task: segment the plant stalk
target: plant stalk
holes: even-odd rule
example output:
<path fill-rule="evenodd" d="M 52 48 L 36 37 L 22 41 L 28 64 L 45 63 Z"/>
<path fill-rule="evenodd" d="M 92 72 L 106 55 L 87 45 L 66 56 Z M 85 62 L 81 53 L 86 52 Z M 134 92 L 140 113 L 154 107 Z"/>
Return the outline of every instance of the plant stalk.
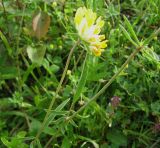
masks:
<path fill-rule="evenodd" d="M 79 113 L 89 105 L 89 104 L 97 99 L 110 85 L 117 77 L 125 68 L 126 66 L 135 56 L 143 47 L 144 46 L 141 46 L 139 47 L 131 53 L 131 54 L 125 62 L 121 67 L 118 72 L 113 75 L 112 77 L 108 82 L 108 83 L 104 85 L 102 89 L 94 96 L 83 106 L 77 111 L 72 115 L 66 119 L 66 121 L 70 121 L 72 119 Z"/>
<path fill-rule="evenodd" d="M 80 78 L 77 86 L 75 94 L 73 98 L 73 101 L 70 108 L 70 113 L 71 111 L 74 107 L 75 104 L 79 99 L 81 95 L 83 89 L 86 83 L 86 81 L 88 74 L 88 63 L 87 62 L 89 58 L 89 56 L 86 52 L 86 56 L 84 61 L 82 70 Z"/>
<path fill-rule="evenodd" d="M 79 44 L 80 40 L 78 39 L 77 41 L 71 49 L 69 54 L 67 60 L 63 73 L 60 81 L 55 93 L 55 97 L 54 95 L 49 106 L 47 112 L 45 116 L 41 127 L 39 131 L 36 136 L 34 141 L 36 141 L 39 137 L 42 132 L 43 132 L 45 125 L 50 113 L 55 101 L 58 94 L 60 90 L 65 77 L 66 73 L 68 69 L 69 64 L 71 59 L 71 57 L 76 46 Z"/>

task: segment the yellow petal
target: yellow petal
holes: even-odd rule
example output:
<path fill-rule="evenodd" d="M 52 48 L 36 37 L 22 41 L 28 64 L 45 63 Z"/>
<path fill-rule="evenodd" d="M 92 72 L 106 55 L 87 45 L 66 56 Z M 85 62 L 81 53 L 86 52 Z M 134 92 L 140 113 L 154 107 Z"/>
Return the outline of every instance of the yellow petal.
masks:
<path fill-rule="evenodd" d="M 106 39 L 105 38 L 105 35 L 99 35 L 99 39 L 102 40 Z"/>
<path fill-rule="evenodd" d="M 102 51 L 100 50 L 102 49 L 97 49 L 96 47 L 92 47 L 92 52 L 93 52 L 95 56 L 100 56 Z"/>
<path fill-rule="evenodd" d="M 100 43 L 101 48 L 106 48 L 107 46 L 107 40 L 103 41 Z"/>
<path fill-rule="evenodd" d="M 101 30 L 100 28 L 96 26 L 94 32 L 94 34 L 99 34 Z"/>
<path fill-rule="evenodd" d="M 76 25 L 80 24 L 85 14 L 86 10 L 86 8 L 85 7 L 81 7 L 77 9 L 74 20 Z"/>
<path fill-rule="evenodd" d="M 102 28 L 104 25 L 104 21 L 100 18 L 102 17 L 99 17 L 96 22 L 96 26 Z"/>
<path fill-rule="evenodd" d="M 91 39 L 90 37 L 88 41 L 91 42 L 96 42 L 96 38 L 95 37 L 91 37 Z"/>
<path fill-rule="evenodd" d="M 96 17 L 96 13 L 95 13 L 90 9 L 88 9 L 85 14 L 86 19 L 88 24 L 88 27 L 92 26 L 95 22 L 97 15 Z"/>

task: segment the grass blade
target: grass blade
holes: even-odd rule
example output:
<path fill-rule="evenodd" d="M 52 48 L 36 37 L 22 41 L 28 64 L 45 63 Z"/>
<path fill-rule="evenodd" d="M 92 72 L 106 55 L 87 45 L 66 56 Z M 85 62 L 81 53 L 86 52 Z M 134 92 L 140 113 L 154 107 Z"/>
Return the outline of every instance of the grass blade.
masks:
<path fill-rule="evenodd" d="M 12 54 L 12 50 L 9 44 L 7 39 L 4 34 L 0 31 L 0 36 L 4 44 L 5 45 L 9 55 L 11 56 Z"/>

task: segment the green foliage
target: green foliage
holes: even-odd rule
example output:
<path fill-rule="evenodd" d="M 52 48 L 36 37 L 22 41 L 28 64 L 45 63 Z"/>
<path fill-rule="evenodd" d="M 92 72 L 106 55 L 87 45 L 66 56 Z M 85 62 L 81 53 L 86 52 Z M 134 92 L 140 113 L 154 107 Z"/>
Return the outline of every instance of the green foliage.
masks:
<path fill-rule="evenodd" d="M 46 50 L 44 46 L 36 47 L 34 48 L 30 46 L 28 46 L 27 49 L 28 56 L 32 62 L 32 63 L 36 64 L 41 65 L 42 62 L 44 57 L 45 53 Z"/>
<path fill-rule="evenodd" d="M 28 144 L 23 143 L 23 138 L 25 137 L 26 133 L 27 132 L 22 131 L 20 132 L 16 135 L 16 136 L 11 139 L 11 141 L 9 141 L 4 137 L 1 138 L 1 140 L 6 147 L 11 148 L 16 148 L 17 146 L 25 148 L 29 147 L 26 145 Z"/>
<path fill-rule="evenodd" d="M 102 0 L 16 0 L 1 0 L 0 3 L 0 104 L 0 147 L 14 148 L 41 147 L 47 148 L 54 147 L 70 148 L 75 147 L 115 148 L 122 147 L 158 147 L 160 139 L 160 50 L 160 31 L 159 27 L 160 21 L 160 5 L 159 0 L 120 0 L 116 1 Z M 78 39 L 78 35 L 74 25 L 74 16 L 77 9 L 83 5 L 93 10 L 106 21 L 102 32 L 106 37 L 108 41 L 108 46 L 103 53 L 101 57 L 94 57 L 90 55 L 84 60 L 87 54 L 82 42 L 76 46 L 72 55 L 67 73 L 58 94 L 56 93 L 70 50 Z M 111 78 L 116 73 L 132 52 L 138 47 L 142 47 L 141 51 L 134 58 L 116 78 L 114 82 L 94 101 L 84 107 L 89 100 L 99 92 L 99 91 Z M 118 96 L 121 100 L 116 107 L 112 107 L 113 96 Z M 43 121 L 48 110 L 51 100 L 53 100 L 53 105 L 44 125 Z M 75 113 L 81 107 L 84 109 L 70 120 L 69 117 Z M 42 130 L 40 136 L 35 140 L 37 133 Z"/>

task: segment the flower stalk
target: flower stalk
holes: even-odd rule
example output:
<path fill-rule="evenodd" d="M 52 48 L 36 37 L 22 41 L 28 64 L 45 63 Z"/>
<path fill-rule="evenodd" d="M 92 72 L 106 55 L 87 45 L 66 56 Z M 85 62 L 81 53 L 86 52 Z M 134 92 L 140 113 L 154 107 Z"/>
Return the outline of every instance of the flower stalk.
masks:
<path fill-rule="evenodd" d="M 69 54 L 67 60 L 63 73 L 61 79 L 57 88 L 55 94 L 52 99 L 47 111 L 46 115 L 45 116 L 41 127 L 34 140 L 34 141 L 38 141 L 37 140 L 42 132 L 43 132 L 44 128 L 45 128 L 46 122 L 49 116 L 55 101 L 60 90 L 65 77 L 66 73 L 68 69 L 68 68 L 71 58 L 72 55 L 74 50 L 80 42 L 79 38 L 77 41 L 71 49 Z"/>

